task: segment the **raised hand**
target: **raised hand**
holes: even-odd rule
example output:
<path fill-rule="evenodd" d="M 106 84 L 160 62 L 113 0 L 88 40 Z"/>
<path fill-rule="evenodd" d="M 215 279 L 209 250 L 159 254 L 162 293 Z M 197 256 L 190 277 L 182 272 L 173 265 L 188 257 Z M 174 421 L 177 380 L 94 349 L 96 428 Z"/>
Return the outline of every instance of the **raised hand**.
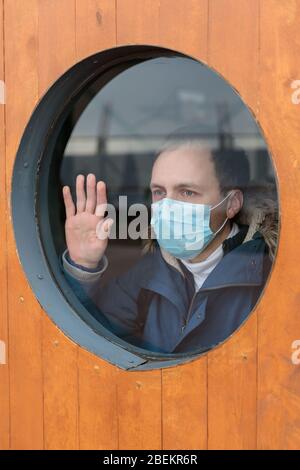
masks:
<path fill-rule="evenodd" d="M 104 218 L 104 214 L 107 206 L 106 186 L 103 181 L 98 181 L 96 185 L 96 176 L 92 173 L 87 176 L 86 187 L 85 191 L 85 176 L 80 174 L 76 176 L 76 206 L 74 205 L 69 185 L 62 188 L 66 213 L 65 232 L 67 246 L 70 258 L 76 263 L 84 266 L 88 268 L 96 268 L 105 251 L 108 243 L 108 237 L 114 220 L 110 218 Z"/>

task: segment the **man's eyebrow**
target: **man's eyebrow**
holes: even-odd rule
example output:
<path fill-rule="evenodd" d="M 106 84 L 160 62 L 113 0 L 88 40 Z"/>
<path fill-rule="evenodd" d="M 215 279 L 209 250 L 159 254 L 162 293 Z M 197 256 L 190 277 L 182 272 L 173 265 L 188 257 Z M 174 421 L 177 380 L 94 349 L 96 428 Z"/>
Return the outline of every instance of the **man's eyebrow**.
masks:
<path fill-rule="evenodd" d="M 154 183 L 150 183 L 149 187 L 151 190 L 154 186 L 155 187 L 163 188 L 163 186 L 157 183 L 153 182 Z"/>
<path fill-rule="evenodd" d="M 189 187 L 190 188 L 195 188 L 199 190 L 203 190 L 203 188 L 202 186 L 192 182 L 183 182 L 175 186 L 176 190 L 177 189 Z"/>
<path fill-rule="evenodd" d="M 183 182 L 174 186 L 175 189 L 190 188 L 199 189 L 197 190 L 202 190 L 204 189 L 203 186 L 197 184 L 192 182 Z M 165 187 L 157 183 L 154 182 L 150 184 L 149 187 L 151 189 L 154 187 L 160 188 L 164 188 Z"/>

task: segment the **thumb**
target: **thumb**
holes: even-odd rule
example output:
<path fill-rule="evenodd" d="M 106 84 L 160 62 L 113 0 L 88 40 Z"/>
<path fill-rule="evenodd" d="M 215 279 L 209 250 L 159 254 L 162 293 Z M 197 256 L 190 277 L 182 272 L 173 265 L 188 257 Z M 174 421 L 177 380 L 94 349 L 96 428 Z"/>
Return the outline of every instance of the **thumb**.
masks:
<path fill-rule="evenodd" d="M 109 235 L 114 221 L 110 218 L 109 218 L 99 221 L 96 227 L 96 234 L 98 239 L 102 240 L 108 238 Z"/>

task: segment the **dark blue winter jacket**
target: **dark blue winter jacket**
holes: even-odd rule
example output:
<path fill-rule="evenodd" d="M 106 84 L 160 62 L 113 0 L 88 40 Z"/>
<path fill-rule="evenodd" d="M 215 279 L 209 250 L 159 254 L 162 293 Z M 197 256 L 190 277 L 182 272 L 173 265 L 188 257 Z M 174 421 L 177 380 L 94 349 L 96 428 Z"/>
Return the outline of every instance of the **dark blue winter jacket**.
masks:
<path fill-rule="evenodd" d="M 64 267 L 68 263 L 74 264 L 65 250 L 65 260 L 61 259 L 62 270 L 71 286 L 81 301 L 99 320 L 115 334 L 130 343 L 148 350 L 162 353 L 191 352 L 208 349 L 226 339 L 242 324 L 256 304 L 266 282 L 272 264 L 265 241 L 260 232 L 256 232 L 252 239 L 243 243 L 248 229 L 248 225 L 241 225 L 238 233 L 231 238 L 224 240 L 223 245 L 224 256 L 208 276 L 200 289 L 196 293 L 192 273 L 178 260 L 181 270 L 166 261 L 158 244 L 153 252 L 145 254 L 134 266 L 125 273 L 118 276 L 103 286 L 100 278 L 85 280 L 75 278 Z"/>

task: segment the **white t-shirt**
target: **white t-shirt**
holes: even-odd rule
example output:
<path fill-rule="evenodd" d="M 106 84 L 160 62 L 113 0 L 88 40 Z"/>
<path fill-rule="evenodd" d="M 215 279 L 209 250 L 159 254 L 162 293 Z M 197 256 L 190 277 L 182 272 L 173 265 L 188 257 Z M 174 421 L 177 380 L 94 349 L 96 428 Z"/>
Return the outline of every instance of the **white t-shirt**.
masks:
<path fill-rule="evenodd" d="M 223 252 L 223 248 L 221 243 L 205 260 L 195 263 L 190 262 L 185 259 L 180 259 L 183 264 L 191 271 L 194 277 L 196 291 L 199 290 L 203 283 L 210 273 L 216 266 L 222 258 L 224 253 Z M 234 221 L 232 229 L 230 233 L 227 238 L 231 238 L 239 232 L 239 227 Z"/>

